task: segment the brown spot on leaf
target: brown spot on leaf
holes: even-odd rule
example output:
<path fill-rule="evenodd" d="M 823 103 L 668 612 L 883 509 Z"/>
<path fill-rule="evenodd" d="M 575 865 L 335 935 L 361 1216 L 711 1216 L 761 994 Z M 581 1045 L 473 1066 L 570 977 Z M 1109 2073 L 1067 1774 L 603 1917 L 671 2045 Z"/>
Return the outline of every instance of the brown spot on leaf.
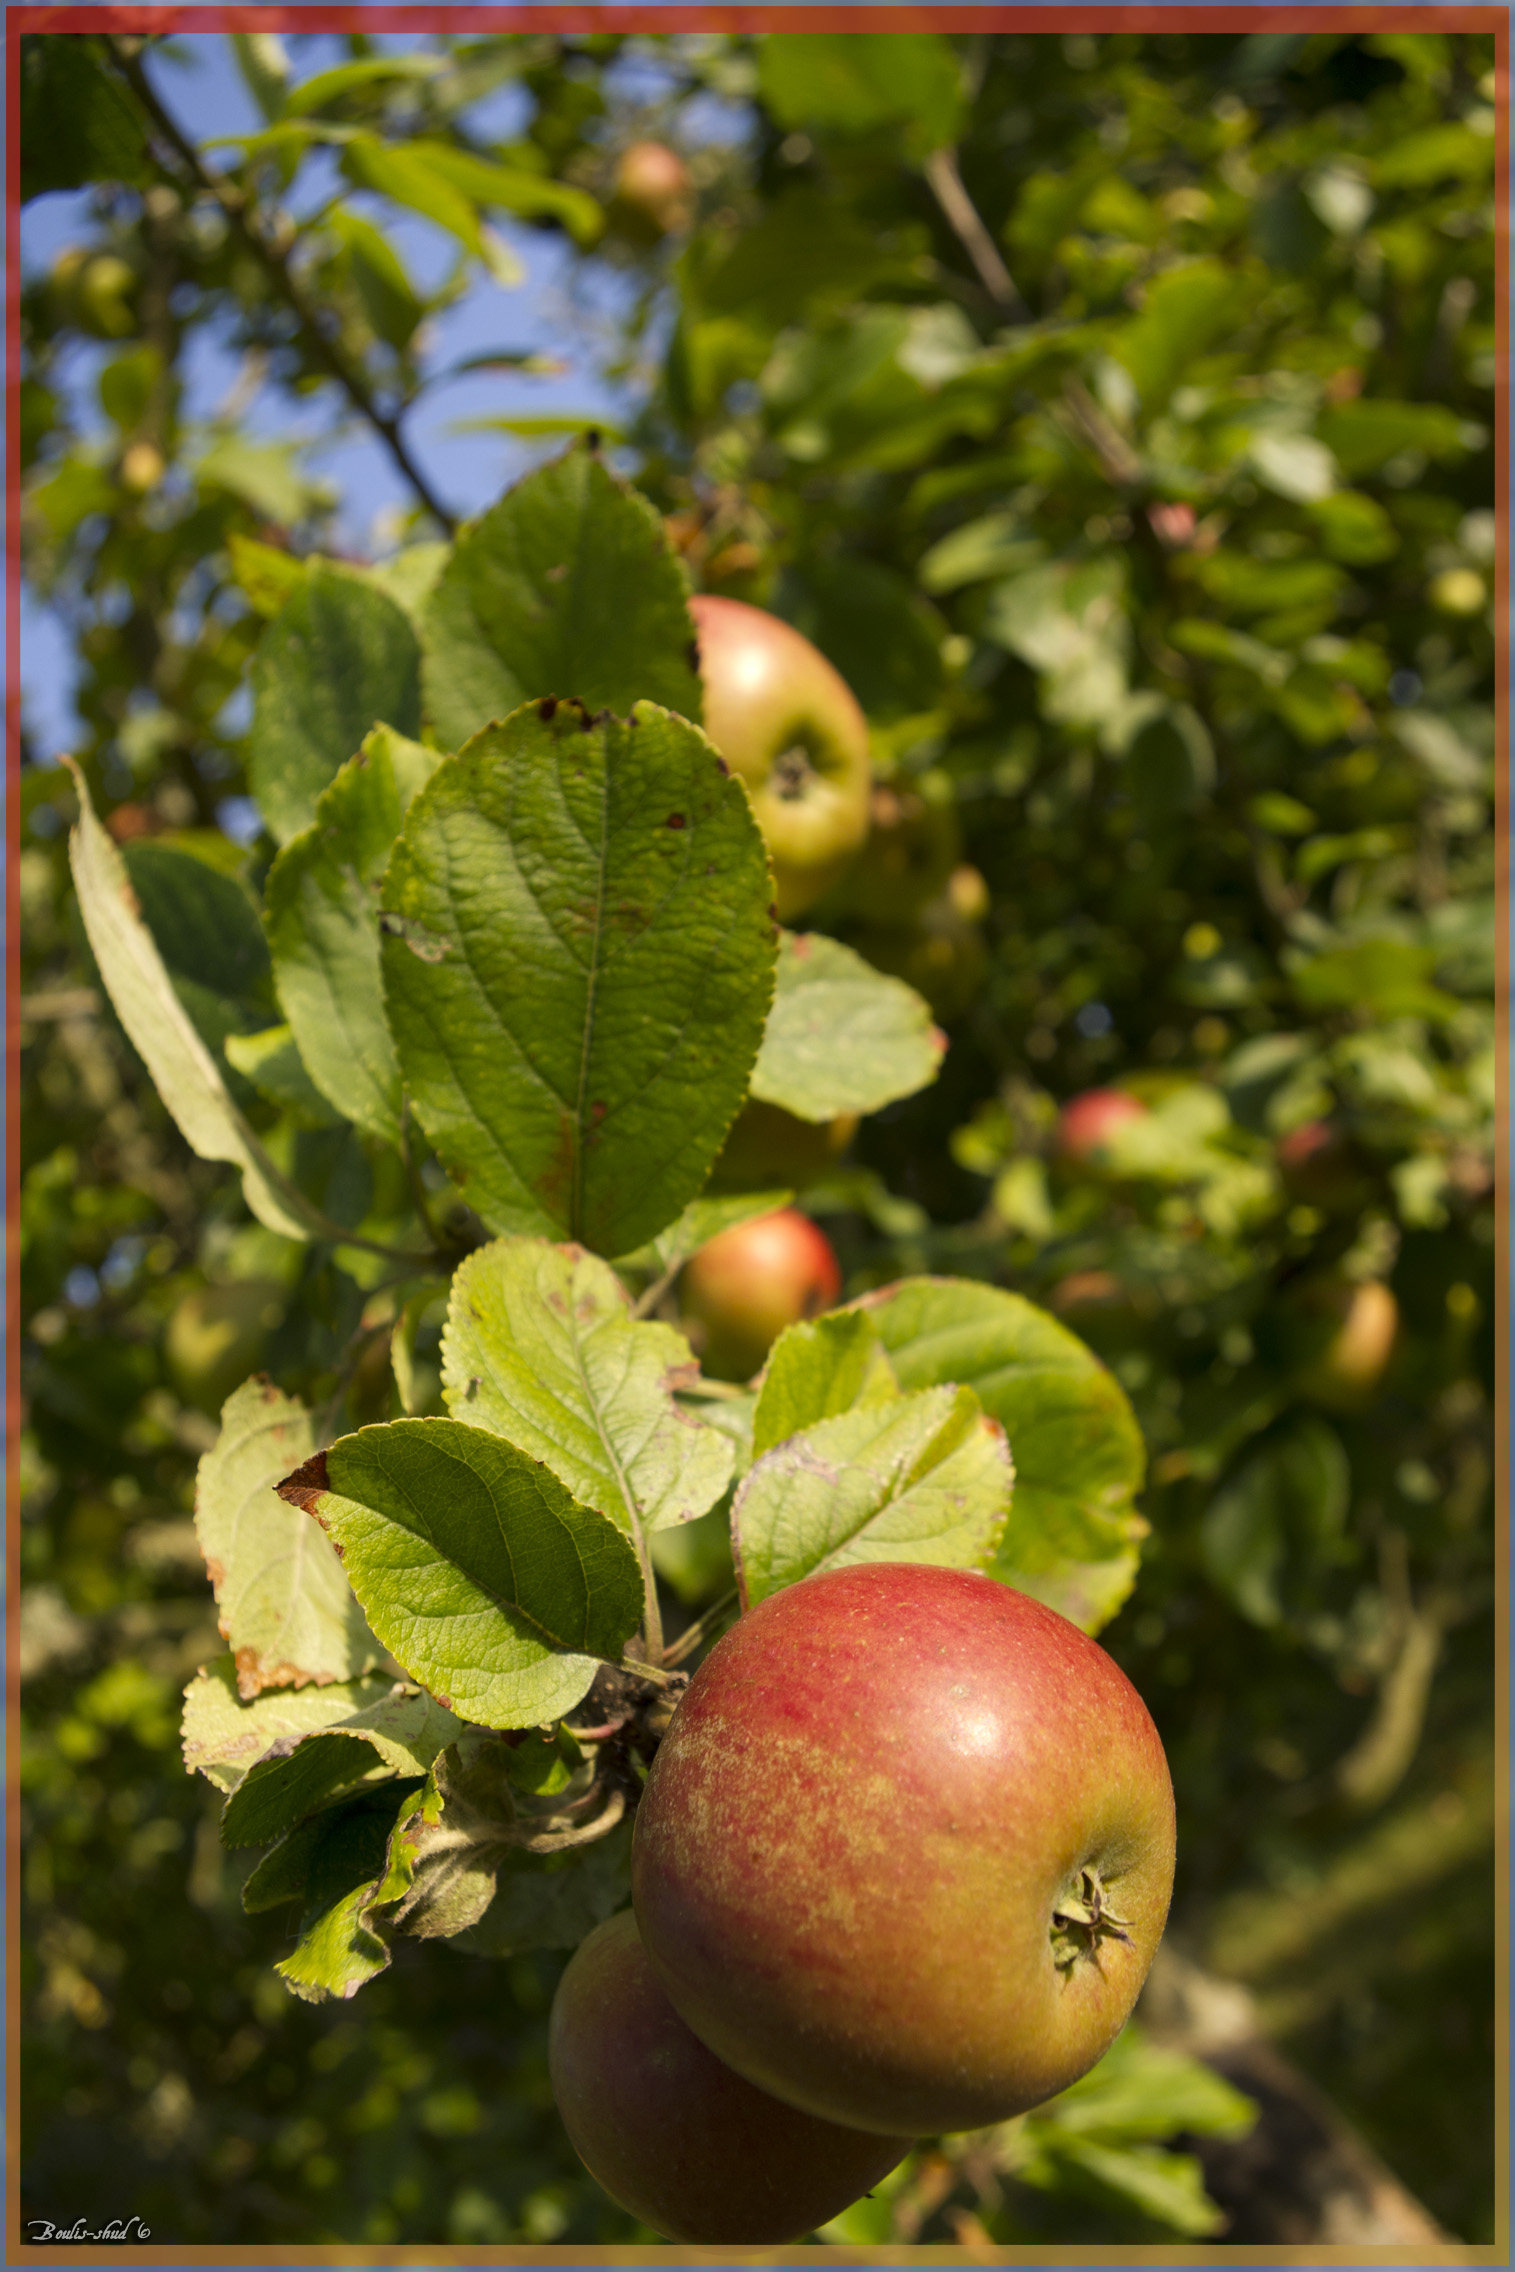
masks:
<path fill-rule="evenodd" d="M 215 1558 L 207 1556 L 206 1561 L 207 1572 L 215 1594 L 218 1600 L 225 1580 L 224 1566 Z"/>
<path fill-rule="evenodd" d="M 308 1513 L 316 1514 L 315 1501 L 329 1489 L 326 1454 L 324 1449 L 315 1454 L 274 1487 L 280 1497 Z"/>
<path fill-rule="evenodd" d="M 541 700 L 538 705 L 538 712 L 540 719 L 544 722 L 551 722 L 555 715 L 558 707 L 557 697 L 548 697 Z"/>
<path fill-rule="evenodd" d="M 668 816 L 664 824 L 667 828 L 675 830 L 683 830 L 686 825 L 685 817 L 679 813 L 673 813 Z"/>

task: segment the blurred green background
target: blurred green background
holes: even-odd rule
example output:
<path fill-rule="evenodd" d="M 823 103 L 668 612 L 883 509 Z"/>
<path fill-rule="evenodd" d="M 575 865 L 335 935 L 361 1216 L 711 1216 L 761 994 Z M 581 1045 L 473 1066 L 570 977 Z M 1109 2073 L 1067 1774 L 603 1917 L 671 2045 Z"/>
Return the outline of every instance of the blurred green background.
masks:
<path fill-rule="evenodd" d="M 190 1157 L 98 994 L 67 885 L 68 745 L 123 845 L 166 843 L 253 880 L 271 852 L 243 790 L 244 676 L 269 606 L 270 552 L 375 554 L 439 530 L 392 447 L 397 420 L 435 511 L 463 515 L 587 422 L 664 512 L 694 581 L 786 614 L 845 671 L 868 712 L 882 792 L 870 862 L 818 919 L 927 992 L 952 1040 L 937 1086 L 866 1123 L 846 1164 L 808 1194 L 858 1291 L 911 1269 L 983 1275 L 1051 1304 L 1109 1360 L 1137 1405 L 1152 1455 L 1141 1578 L 1104 1636 L 1159 1718 L 1180 1799 L 1176 1945 L 1254 1994 L 1262 2023 L 1453 2235 L 1494 2237 L 1494 643 L 1493 36 L 1431 29 L 1396 33 L 349 37 L 22 40 L 25 715 L 22 756 L 22 1499 L 24 2214 L 141 2217 L 164 2242 L 609 2242 L 632 2232 L 577 2167 L 551 2111 L 543 2042 L 558 1955 L 495 1964 L 413 1944 L 350 2006 L 297 2005 L 272 1975 L 285 1921 L 243 1915 L 211 1788 L 181 1772 L 178 1695 L 219 1641 L 189 1511 L 220 1398 L 250 1369 L 328 1394 L 364 1296 L 335 1266 L 250 1224 L 232 1178 Z M 1096 2180 L 1041 2132 L 997 2188 L 921 2177 L 877 2237 L 954 2238 L 953 2201 L 991 2238 L 1153 2239 L 1203 2231 L 1176 2191 Z M 1114 1083 L 1148 1107 L 1138 1131 L 1081 1165 L 1055 1139 L 1060 1102 Z M 616 196 L 620 154 L 650 138 L 684 153 L 688 203 L 664 229 Z M 218 970 L 174 973 L 234 1034 L 273 1015 L 255 940 Z M 283 1130 L 298 1175 L 354 1221 L 378 1164 Z M 209 191 L 223 167 L 269 258 Z"/>

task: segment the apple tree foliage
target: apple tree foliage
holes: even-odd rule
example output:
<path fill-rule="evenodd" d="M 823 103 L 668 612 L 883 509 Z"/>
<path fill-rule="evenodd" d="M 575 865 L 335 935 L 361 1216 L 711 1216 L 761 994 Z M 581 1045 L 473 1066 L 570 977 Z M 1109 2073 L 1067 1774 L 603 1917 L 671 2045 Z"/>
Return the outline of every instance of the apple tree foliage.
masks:
<path fill-rule="evenodd" d="M 68 767 L 23 748 L 23 1284 L 35 2019 L 47 2080 L 29 2171 L 39 2201 L 117 2095 L 136 2109 L 96 2167 L 160 2166 L 191 2237 L 623 2238 L 574 2173 L 545 2104 L 539 2019 L 558 1957 L 622 1902 L 639 1761 L 699 1644 L 743 1604 L 841 1560 L 912 1557 L 987 1568 L 1106 1634 L 1163 1725 L 1180 1801 L 1179 1927 L 1262 1995 L 1449 2223 L 1481 2233 L 1489 2163 L 1455 2110 L 1482 2070 L 1478 1879 L 1487 1827 L 1493 1360 L 1492 47 L 1481 34 L 1370 35 L 446 36 L 301 72 L 299 39 L 231 42 L 265 126 L 235 146 L 199 149 L 173 56 L 120 35 L 28 37 L 22 54 L 23 196 L 89 187 L 82 241 L 23 289 L 27 572 L 74 632 L 82 735 Z M 864 704 L 879 781 L 936 832 L 921 891 L 868 888 L 870 850 L 815 916 L 809 953 L 775 930 L 762 838 L 703 735 L 686 597 L 700 587 L 771 607 L 819 644 Z M 947 2140 L 830 2228 L 838 2239 L 1199 2236 L 1218 2227 L 1194 2162 L 1163 2142 L 1247 2119 L 1212 2075 L 1131 2035 L 1084 2083 L 978 2156 Z M 617 281 L 620 373 L 641 405 L 615 466 L 581 441 L 456 524 L 424 471 L 430 317 L 515 266 L 502 215 Z M 814 1121 L 864 1115 L 851 1155 L 804 1195 L 847 1267 L 845 1305 L 784 1337 L 756 1390 L 704 1381 L 678 1319 L 677 1271 L 704 1240 L 776 1195 L 701 1191 L 746 1097 Z M 296 443 L 248 438 L 257 391 L 376 437 L 415 498 L 380 558 L 337 558 L 328 492 Z M 1398 1942 L 1341 1986 L 1334 1947 L 1268 1950 L 1266 1887 L 1319 1885 L 1323 1921 L 1377 1922 L 1414 1847 L 1427 1996 L 1389 1992 Z M 698 203 L 689 231 L 649 249 L 605 218 L 616 149 L 649 132 L 688 149 Z M 1387 1283 L 1400 1321 L 1389 1369 L 1354 1396 L 1324 1393 L 1312 1285 Z M 1059 1154 L 1058 1102 L 1113 1082 L 1150 1107 L 1094 1172 Z M 208 417 L 186 410 L 190 358 L 207 335 L 242 357 L 240 389 Z M 423 288 L 384 229 L 408 215 L 454 248 L 445 280 Z M 1319 1122 L 1332 1142 L 1312 1181 L 1287 1146 Z M 184 1784 L 163 1773 L 184 1682 Z M 514 140 L 475 123 L 509 89 Z M 517 440 L 566 422 L 501 415 Z"/>

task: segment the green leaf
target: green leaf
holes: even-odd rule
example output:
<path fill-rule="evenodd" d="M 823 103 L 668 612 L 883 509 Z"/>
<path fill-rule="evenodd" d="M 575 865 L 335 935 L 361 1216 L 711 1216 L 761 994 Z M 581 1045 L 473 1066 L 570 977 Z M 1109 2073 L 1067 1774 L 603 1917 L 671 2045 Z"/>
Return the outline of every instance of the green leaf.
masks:
<path fill-rule="evenodd" d="M 332 500 L 330 485 L 307 477 L 299 468 L 295 446 L 287 444 L 262 444 L 229 435 L 213 444 L 196 462 L 193 471 L 201 487 L 236 497 L 261 519 L 284 528 L 299 522 L 317 505 Z"/>
<path fill-rule="evenodd" d="M 754 1193 L 694 1200 L 648 1244 L 619 1259 L 622 1268 L 644 1269 L 656 1276 L 672 1272 L 724 1230 L 788 1204 L 794 1194 L 786 1190 L 765 1190 Z"/>
<path fill-rule="evenodd" d="M 1233 325 L 1243 282 L 1234 270 L 1211 258 L 1173 266 L 1155 277 L 1146 291 L 1141 311 L 1114 335 L 1113 352 L 1131 375 L 1148 413 L 1163 407 L 1176 385 L 1190 375 L 1190 366 Z"/>
<path fill-rule="evenodd" d="M 1291 986 L 1300 1003 L 1313 1011 L 1365 1011 L 1381 1019 L 1408 1017 L 1444 1022 L 1458 1015 L 1458 1000 L 1430 983 L 1437 959 L 1435 950 L 1391 937 L 1372 937 L 1316 957 L 1300 965 L 1291 974 Z"/>
<path fill-rule="evenodd" d="M 904 1390 L 957 1380 L 969 1384 L 1009 1436 L 1016 1467 L 1015 1499 L 990 1574 L 1046 1602 L 1092 1633 L 1108 1621 L 1131 1591 L 1146 1525 L 1133 1509 L 1146 1464 L 1141 1433 L 1124 1392 L 1109 1371 L 1073 1333 L 1019 1295 L 962 1280 L 913 1278 L 864 1298 L 859 1305 L 874 1322 Z"/>
<path fill-rule="evenodd" d="M 377 1634 L 406 1670 L 459 1716 L 493 1727 L 532 1726 L 560 1716 L 584 1696 L 602 1660 L 617 1660 L 642 1615 L 643 1599 L 637 1554 L 608 1519 L 575 1503 L 548 1469 L 498 1438 L 452 1420 L 422 1418 L 361 1430 L 315 1455 L 281 1485 L 281 1496 L 314 1516 L 331 1537 Z"/>
<path fill-rule="evenodd" d="M 233 531 L 227 539 L 234 581 L 257 613 L 267 619 L 275 616 L 304 580 L 305 563 L 288 552 Z"/>
<path fill-rule="evenodd" d="M 365 90 L 372 85 L 397 80 L 431 78 L 443 69 L 443 59 L 435 54 L 414 52 L 360 58 L 317 74 L 286 93 L 282 113 L 289 118 L 312 115 L 356 91 Z"/>
<path fill-rule="evenodd" d="M 349 1681 L 379 1662 L 379 1651 L 331 1547 L 304 1516 L 281 1500 L 273 1487 L 312 1453 L 314 1436 L 308 1411 L 264 1380 L 251 1380 L 232 1394 L 222 1411 L 220 1436 L 199 1464 L 195 1509 L 196 1528 L 214 1588 L 223 1636 L 233 1651 L 241 1694 L 250 1698 L 266 1688 Z"/>
<path fill-rule="evenodd" d="M 283 1905 L 305 1893 L 315 1855 L 334 1824 L 325 1813 L 306 1818 L 266 1853 L 243 1884 L 242 1903 L 245 1912 L 251 1914 Z"/>
<path fill-rule="evenodd" d="M 222 1843 L 229 1848 L 270 1843 L 338 1795 L 366 1783 L 388 1779 L 395 1772 L 379 1759 L 371 1746 L 337 1734 L 323 1733 L 305 1738 L 290 1755 L 257 1761 L 229 1799 L 221 1824 Z"/>
<path fill-rule="evenodd" d="M 461 192 L 434 162 L 433 147 L 419 143 L 388 144 L 365 132 L 354 132 L 346 141 L 341 163 L 344 174 L 357 187 L 375 191 L 418 213 L 453 236 L 473 258 L 483 262 L 498 283 L 510 285 L 520 282 L 524 271 L 507 246 L 481 222 L 473 200 Z"/>
<path fill-rule="evenodd" d="M 851 949 L 820 933 L 797 934 L 781 934 L 775 996 L 751 1082 L 751 1095 L 815 1123 L 843 1113 L 865 1114 L 922 1089 L 935 1079 L 946 1044 L 926 1002 L 902 981 L 877 972 Z"/>
<path fill-rule="evenodd" d="M 597 201 L 586 191 L 521 168 L 508 167 L 451 144 L 422 140 L 413 145 L 435 172 L 479 206 L 499 208 L 525 218 L 560 220 L 579 246 L 593 245 L 604 228 L 603 214 Z"/>
<path fill-rule="evenodd" d="M 251 1083 L 261 1096 L 285 1110 L 302 1126 L 335 1126 L 343 1118 L 313 1084 L 287 1023 L 252 1034 L 229 1034 L 223 1046 L 229 1063 Z"/>
<path fill-rule="evenodd" d="M 292 1954 L 275 1967 L 293 1993 L 309 2002 L 332 1996 L 347 1998 L 389 1965 L 389 1943 L 369 1922 L 379 1897 L 397 1816 L 416 1786 L 397 1779 L 355 1804 L 330 1811 L 310 1855 L 300 1941 Z"/>
<path fill-rule="evenodd" d="M 493 1900 L 477 1924 L 459 1936 L 456 1945 L 465 1952 L 502 1959 L 536 1948 L 573 1948 L 609 1915 L 626 1905 L 630 1897 L 631 1823 L 622 1821 L 607 1837 L 552 1857 L 512 1853 L 498 1873 Z"/>
<path fill-rule="evenodd" d="M 372 731 L 316 802 L 314 822 L 283 849 L 267 878 L 266 921 L 279 1000 L 312 1078 L 327 1101 L 366 1132 L 397 1144 L 401 1129 L 402 1084 L 383 1004 L 378 888 L 410 802 L 438 763 L 437 754 L 381 725 Z"/>
<path fill-rule="evenodd" d="M 222 1817 L 222 1840 L 228 1846 L 264 1843 L 287 1830 L 339 1791 L 378 1775 L 425 1775 L 441 1752 L 462 1734 L 462 1723 L 426 1692 L 407 1684 L 396 1684 L 385 1694 L 363 1703 L 346 1718 L 310 1735 L 292 1733 L 274 1740 L 239 1783 Z"/>
<path fill-rule="evenodd" d="M 182 1736 L 185 1771 L 203 1773 L 220 1789 L 229 1793 L 271 1748 L 342 1723 L 389 1698 L 394 1684 L 388 1675 L 298 1689 L 270 1689 L 246 1702 L 239 1694 L 235 1660 L 229 1653 L 201 1670 L 185 1691 Z"/>
<path fill-rule="evenodd" d="M 575 697 L 592 712 L 607 707 L 624 717 L 639 698 L 655 701 L 698 724 L 702 711 L 684 576 L 653 507 L 608 471 L 591 451 L 580 448 L 531 473 L 461 535 L 423 614 L 426 710 L 444 746 L 455 749 L 478 730 L 539 696 Z"/>
<path fill-rule="evenodd" d="M 1170 2138 L 1183 2131 L 1199 2136 L 1240 2137 L 1255 2124 L 1257 2107 L 1218 2072 L 1200 2059 L 1151 2041 L 1135 2024 L 1129 2025 L 1097 2065 L 1067 2090 L 1035 2111 L 1035 2123 L 1053 2125 L 1064 2135 L 1084 2135 L 1111 2144 Z"/>
<path fill-rule="evenodd" d="M 738 1492 L 731 1519 L 743 1600 L 748 1607 L 784 1586 L 825 1569 L 876 1561 L 916 1561 L 963 1568 L 980 1568 L 992 1558 L 1004 1525 L 1014 1477 L 1003 1429 L 985 1415 L 971 1389 L 943 1387 L 848 1411 L 810 1426 L 757 1459 Z"/>
<path fill-rule="evenodd" d="M 99 41 L 88 34 L 22 34 L 19 49 L 19 127 L 15 142 L 20 158 L 20 194 L 23 202 L 48 192 L 75 189 L 95 180 L 138 186 L 152 181 L 156 175 L 147 147 L 144 122 L 129 91 L 100 61 Z"/>
<path fill-rule="evenodd" d="M 284 844 L 312 823 L 317 799 L 379 721 L 412 738 L 420 727 L 419 647 L 405 610 L 367 578 L 317 558 L 308 564 L 303 582 L 266 630 L 252 667 L 254 717 L 247 747 L 250 787 L 275 837 Z"/>
<path fill-rule="evenodd" d="M 1371 472 L 1407 451 L 1438 461 L 1453 461 L 1465 456 L 1481 433 L 1445 404 L 1433 402 L 1400 402 L 1368 397 L 1323 410 L 1316 423 L 1319 435 L 1349 477 Z"/>
<path fill-rule="evenodd" d="M 962 65 L 950 41 L 940 33 L 892 33 L 859 39 L 855 34 L 810 32 L 801 34 L 770 33 L 759 43 L 759 81 L 766 105 L 779 125 L 831 127 L 845 133 L 866 133 L 897 122 L 911 129 L 912 145 L 922 155 L 956 140 L 964 122 L 965 106 Z"/>
<path fill-rule="evenodd" d="M 162 959 L 143 921 L 120 855 L 96 819 L 83 775 L 71 759 L 65 759 L 78 791 L 80 814 L 70 837 L 70 862 L 85 932 L 113 1006 L 164 1103 L 193 1151 L 203 1159 L 228 1162 L 241 1168 L 247 1205 L 263 1224 L 284 1236 L 302 1240 L 325 1229 L 322 1217 L 273 1163 L 233 1100 L 224 1077 L 180 1001 Z"/>
<path fill-rule="evenodd" d="M 1289 1420 L 1268 1436 L 1210 1501 L 1201 1530 L 1201 1548 L 1206 1571 L 1227 1600 L 1252 1623 L 1266 1628 L 1280 1625 L 1308 1593 L 1310 1572 L 1331 1560 L 1344 1531 L 1350 1496 L 1350 1469 L 1339 1437 L 1326 1421 L 1312 1414 Z"/>
<path fill-rule="evenodd" d="M 424 315 L 424 305 L 388 238 L 368 220 L 340 203 L 329 213 L 329 223 L 345 251 L 352 281 L 374 333 L 397 351 L 405 349 Z"/>
<path fill-rule="evenodd" d="M 532 1239 L 501 1239 L 466 1258 L 454 1277 L 443 1344 L 443 1381 L 448 1410 L 475 1426 L 490 1429 L 550 1468 L 576 1500 L 606 1516 L 631 1535 L 691 1520 L 712 1506 L 729 1484 L 734 1459 L 730 1443 L 675 1406 L 672 1390 L 697 1377 L 698 1368 L 683 1336 L 667 1325 L 631 1319 L 629 1297 L 609 1265 L 579 1248 Z"/>
<path fill-rule="evenodd" d="M 442 765 L 413 804 L 384 882 L 384 990 L 402 1072 L 421 1125 L 476 1211 L 493 1230 L 566 1235 L 605 1255 L 626 1253 L 663 1228 L 700 1189 L 745 1092 L 768 1007 L 774 953 L 767 855 L 744 791 L 696 729 L 646 703 L 629 720 L 591 719 L 578 704 L 546 702 L 523 709 Z"/>
<path fill-rule="evenodd" d="M 213 1058 L 222 1057 L 230 1036 L 265 1023 L 272 1007 L 268 953 L 252 897 L 241 883 L 185 851 L 151 840 L 129 843 L 120 854 L 138 909 L 182 1005 Z"/>
<path fill-rule="evenodd" d="M 815 1422 L 858 1408 L 886 1404 L 899 1395 L 898 1384 L 871 1320 L 862 1312 L 849 1310 L 795 1323 L 782 1332 L 768 1359 L 753 1418 L 752 1451 L 756 1458 Z"/>

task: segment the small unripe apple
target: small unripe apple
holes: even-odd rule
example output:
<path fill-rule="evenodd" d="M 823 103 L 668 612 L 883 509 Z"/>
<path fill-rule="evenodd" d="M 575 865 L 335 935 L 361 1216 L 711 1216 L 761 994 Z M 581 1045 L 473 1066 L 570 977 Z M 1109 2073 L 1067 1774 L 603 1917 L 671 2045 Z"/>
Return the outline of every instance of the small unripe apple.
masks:
<path fill-rule="evenodd" d="M 139 440 L 128 445 L 120 460 L 120 473 L 123 486 L 135 494 L 145 494 L 155 488 L 163 478 L 166 468 L 162 452 L 151 442 Z"/>
<path fill-rule="evenodd" d="M 1390 1287 L 1378 1280 L 1352 1282 L 1327 1276 L 1308 1283 L 1296 1296 L 1294 1308 L 1303 1330 L 1297 1374 L 1299 1388 L 1311 1401 L 1337 1412 L 1360 1411 L 1373 1401 L 1393 1354 L 1399 1323 L 1398 1303 Z"/>
<path fill-rule="evenodd" d="M 821 2118 L 898 2135 L 977 2127 L 1005 2119 L 1063 2090 L 1096 2062 L 1126 2021 L 1166 1920 L 1174 1863 L 1174 1804 L 1161 1742 L 1140 1697 L 1106 1652 L 1058 1613 L 982 1574 L 915 1563 L 873 1563 L 823 1573 L 769 1596 L 739 1619 L 698 1670 L 658 1750 L 638 1811 L 633 1849 L 633 1900 L 649 1959 L 681 2015 L 715 2054 L 756 2085 Z"/>
<path fill-rule="evenodd" d="M 871 768 L 866 720 L 847 684 L 814 646 L 788 623 L 744 602 L 704 593 L 689 601 L 697 629 L 706 732 L 721 756 L 747 787 L 774 866 L 777 915 L 786 923 L 812 905 L 844 872 L 868 832 Z"/>
<path fill-rule="evenodd" d="M 664 142 L 645 139 L 627 146 L 616 168 L 609 208 L 610 219 L 622 234 L 649 243 L 687 228 L 693 213 L 693 184 L 684 160 Z"/>
<path fill-rule="evenodd" d="M 1125 1091 L 1111 1088 L 1097 1088 L 1080 1093 L 1063 1105 L 1057 1122 L 1056 1141 L 1058 1151 L 1065 1160 L 1075 1165 L 1102 1168 L 1111 1165 L 1110 1140 L 1120 1128 L 1146 1116 L 1148 1108 L 1139 1098 Z"/>
<path fill-rule="evenodd" d="M 285 1291 L 275 1280 L 250 1278 L 194 1289 L 177 1304 L 166 1326 L 164 1352 L 170 1380 L 181 1401 L 215 1415 L 235 1388 L 259 1368 L 270 1334 L 283 1317 Z"/>
<path fill-rule="evenodd" d="M 700 2244 L 755 2247 L 797 2240 L 824 2223 L 889 2172 L 907 2151 L 911 2140 L 848 2129 L 810 2116 L 753 2087 L 723 2064 L 683 2023 L 651 1970 L 632 1913 L 624 1910 L 600 1925 L 578 1949 L 559 1982 L 549 2023 L 549 2070 L 558 2110 L 576 2152 L 600 2185 L 623 2207 L 667 2238 Z"/>
<path fill-rule="evenodd" d="M 857 1114 L 840 1114 L 820 1123 L 806 1121 L 780 1107 L 760 1100 L 751 1100 L 742 1108 L 711 1171 L 707 1187 L 714 1192 L 750 1192 L 779 1187 L 798 1192 L 828 1173 L 845 1153 L 858 1127 Z"/>
<path fill-rule="evenodd" d="M 786 1208 L 745 1221 L 719 1234 L 695 1254 L 683 1273 L 681 1292 L 685 1315 L 700 1328 L 703 1369 L 716 1376 L 741 1381 L 756 1371 L 784 1327 L 824 1311 L 836 1302 L 843 1288 L 840 1267 L 831 1245 L 813 1221 L 795 1209 Z"/>

